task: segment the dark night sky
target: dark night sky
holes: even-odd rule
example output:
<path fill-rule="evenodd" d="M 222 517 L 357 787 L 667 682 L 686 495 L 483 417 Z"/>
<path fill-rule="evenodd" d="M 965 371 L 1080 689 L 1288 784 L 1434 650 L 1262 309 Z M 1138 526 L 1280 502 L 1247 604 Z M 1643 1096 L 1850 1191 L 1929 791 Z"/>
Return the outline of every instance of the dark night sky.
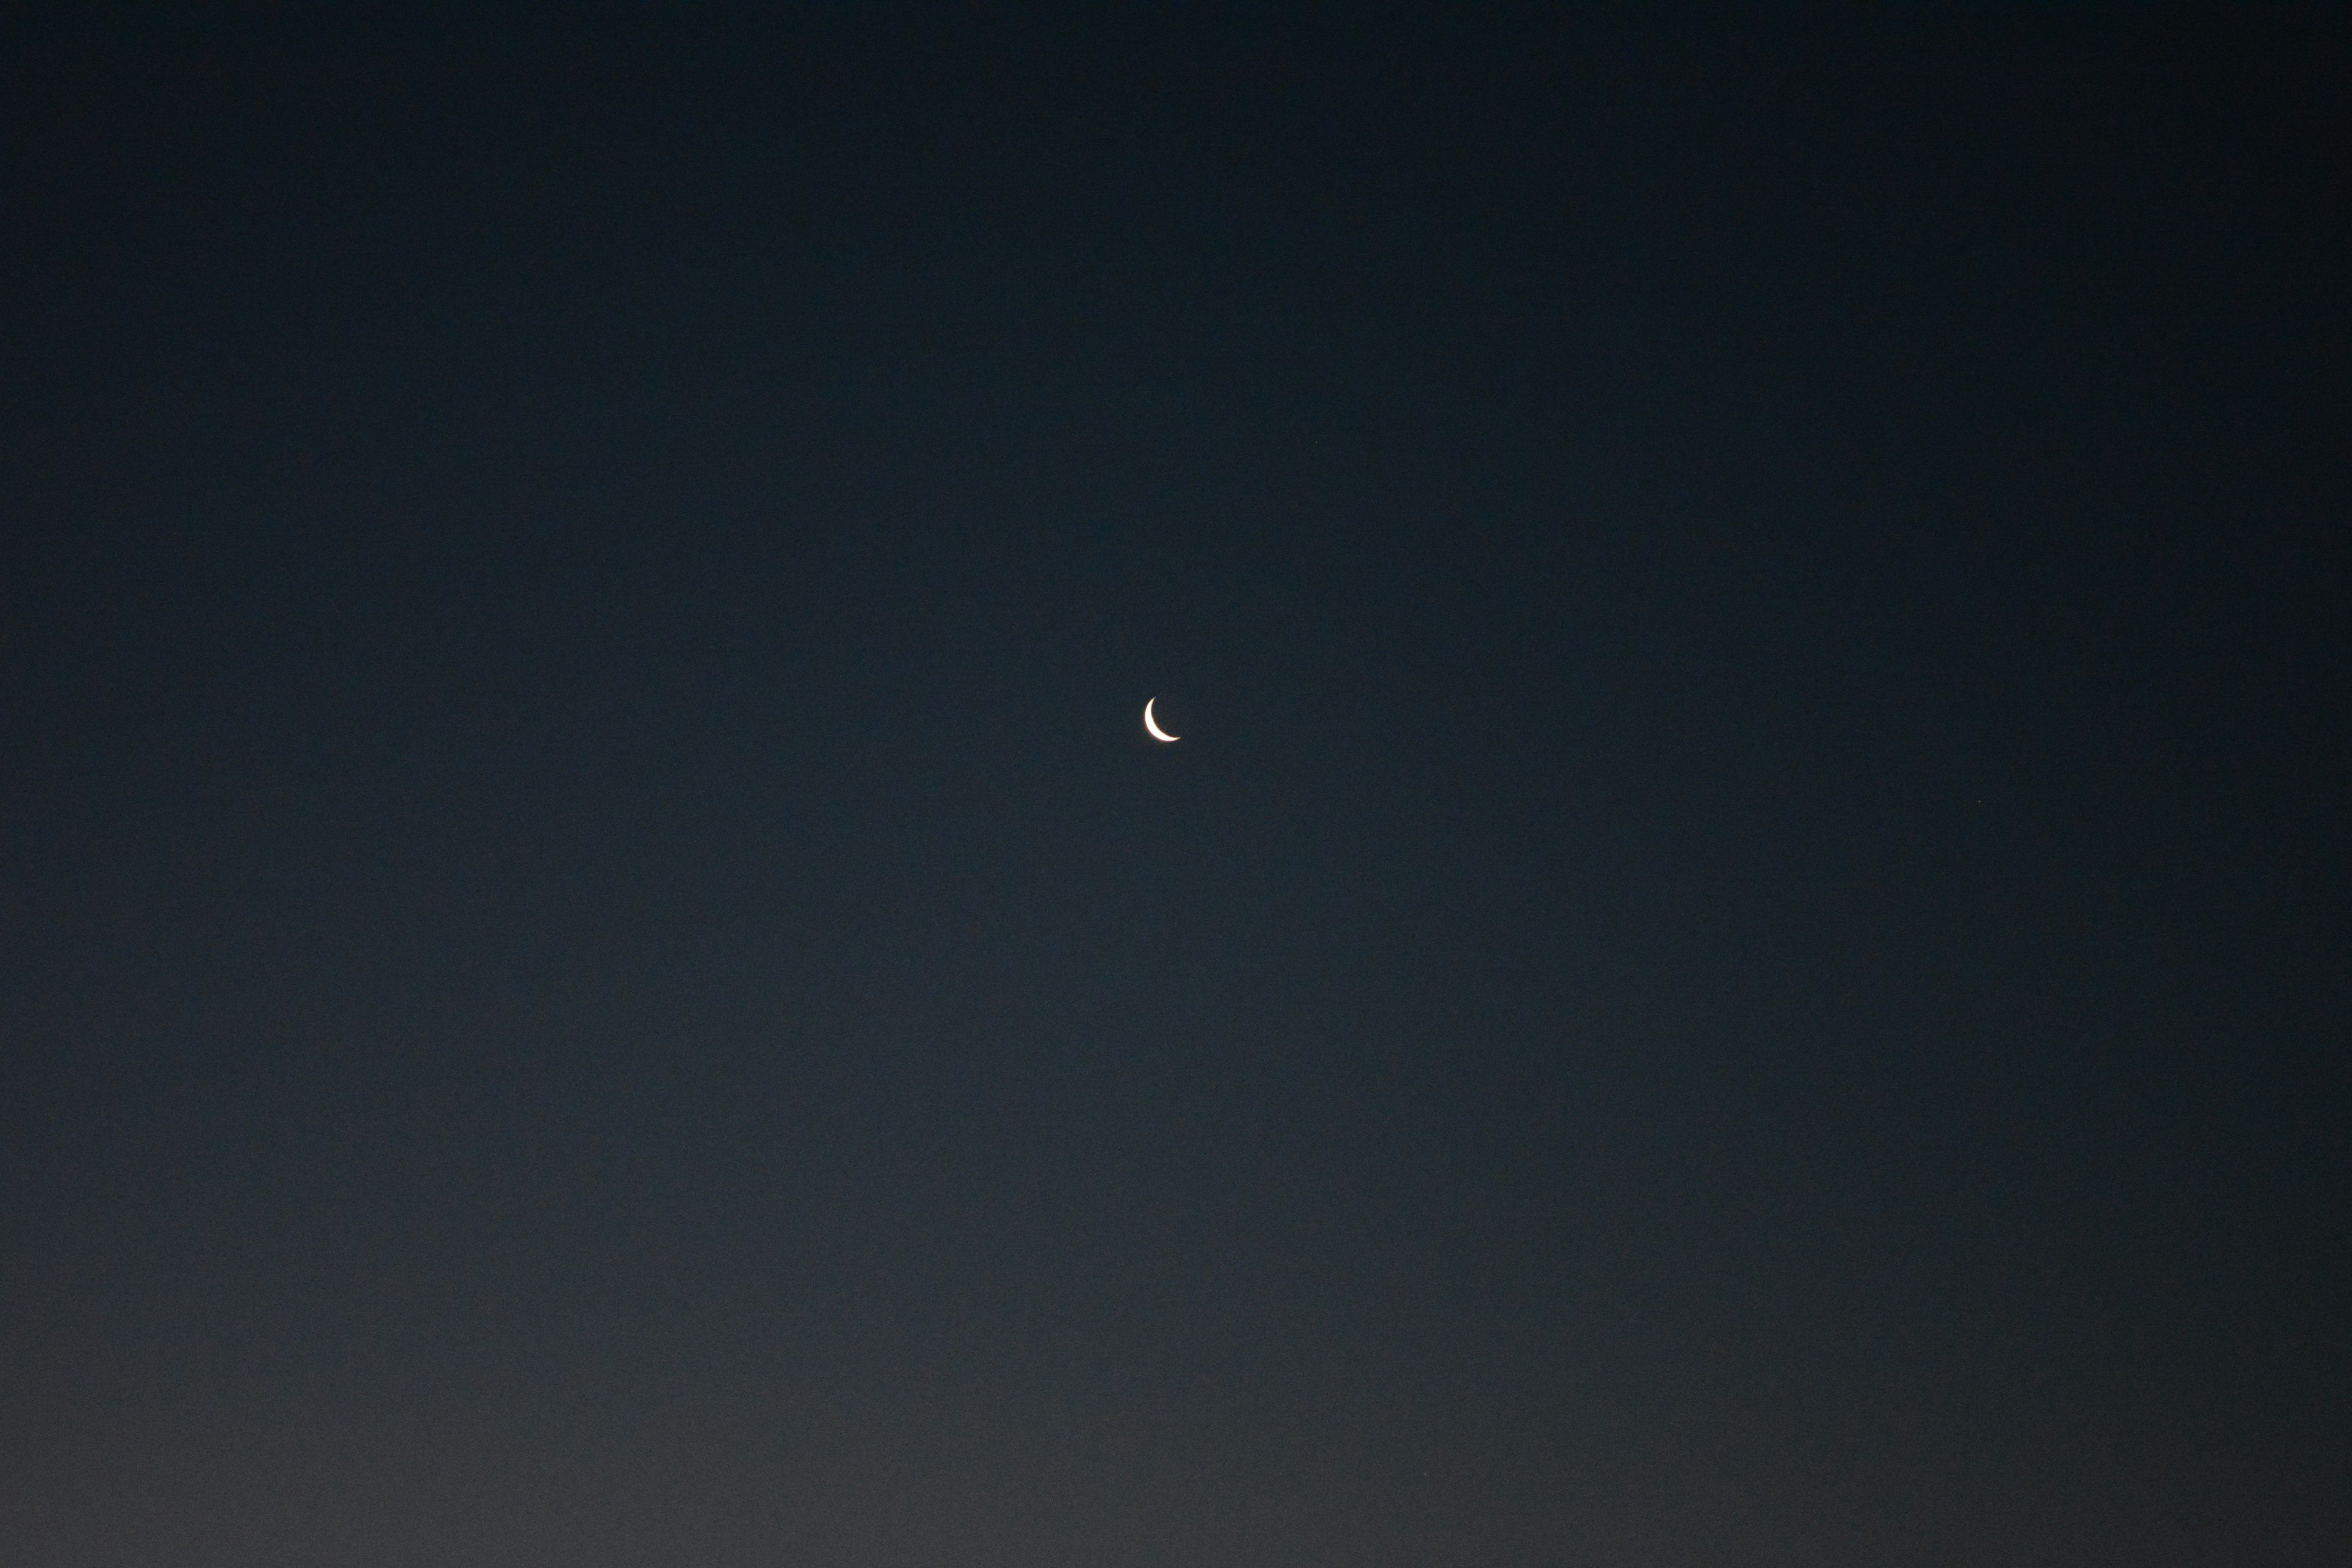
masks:
<path fill-rule="evenodd" d="M 10 23 L 0 65 L 0 1556 L 12 1565 L 1225 1565 L 2339 1563 L 2352 1549 L 2352 1271 L 2346 1258 L 2347 910 L 2345 285 L 2344 51 L 2319 11 L 2124 20 L 2095 7 L 1594 14 L 1239 6 L 982 10 L 836 7 L 786 24 L 636 20 Z M 1137 722 L 1155 693 L 1183 742 L 1155 748 Z"/>

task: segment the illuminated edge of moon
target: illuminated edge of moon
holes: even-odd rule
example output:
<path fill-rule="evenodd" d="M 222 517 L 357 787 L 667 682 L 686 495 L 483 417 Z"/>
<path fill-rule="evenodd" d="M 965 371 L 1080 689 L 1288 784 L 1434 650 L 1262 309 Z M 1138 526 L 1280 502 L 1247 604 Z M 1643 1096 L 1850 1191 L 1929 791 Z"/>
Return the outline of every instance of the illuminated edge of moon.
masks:
<path fill-rule="evenodd" d="M 1153 709 L 1156 702 L 1155 698 L 1148 700 L 1143 714 L 1143 724 L 1149 733 L 1158 741 L 1171 743 L 1177 742 L 1181 737 L 1164 731 L 1157 723 L 1153 715 Z"/>

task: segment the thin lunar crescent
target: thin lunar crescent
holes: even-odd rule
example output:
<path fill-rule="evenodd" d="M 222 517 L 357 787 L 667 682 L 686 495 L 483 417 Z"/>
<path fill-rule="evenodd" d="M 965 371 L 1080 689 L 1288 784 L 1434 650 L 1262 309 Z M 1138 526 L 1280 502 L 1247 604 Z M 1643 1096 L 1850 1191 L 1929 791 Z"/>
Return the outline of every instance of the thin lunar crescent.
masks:
<path fill-rule="evenodd" d="M 1155 698 L 1147 701 L 1143 716 L 1143 723 L 1149 733 L 1157 740 L 1165 742 L 1173 742 L 1179 740 L 1179 736 L 1166 732 L 1157 723 L 1153 715 L 1153 708 L 1157 701 Z"/>

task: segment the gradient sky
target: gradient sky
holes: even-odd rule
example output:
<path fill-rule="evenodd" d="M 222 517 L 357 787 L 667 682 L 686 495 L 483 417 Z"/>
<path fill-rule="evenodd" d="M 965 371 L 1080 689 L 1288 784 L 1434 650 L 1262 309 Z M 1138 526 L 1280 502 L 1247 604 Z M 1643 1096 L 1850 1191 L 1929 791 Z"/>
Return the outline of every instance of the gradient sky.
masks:
<path fill-rule="evenodd" d="M 2347 1267 L 2347 815 L 2344 256 L 2320 236 L 2345 199 L 2345 53 L 2321 11 L 2136 21 L 2094 7 L 1591 12 L 1234 6 L 805 9 L 792 24 L 531 10 L 531 20 L 8 24 L 0 71 L 0 1556 L 25 1568 L 1063 1565 L 2336 1564 L 2352 1552 L 2352 1269 Z M 1140 734 L 1150 696 L 1183 742 Z"/>

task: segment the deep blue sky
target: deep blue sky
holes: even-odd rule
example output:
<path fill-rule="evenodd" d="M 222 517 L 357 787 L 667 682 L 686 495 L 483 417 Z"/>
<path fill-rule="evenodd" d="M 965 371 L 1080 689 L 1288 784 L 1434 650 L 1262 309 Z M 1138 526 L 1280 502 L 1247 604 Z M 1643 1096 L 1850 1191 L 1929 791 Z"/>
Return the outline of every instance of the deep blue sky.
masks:
<path fill-rule="evenodd" d="M 11 25 L 0 63 L 0 1534 L 12 1564 L 2321 1564 L 2352 1547 L 2345 1179 L 2347 921 L 2342 257 L 2320 238 L 2346 188 L 2343 50 L 2318 13 L 2128 20 L 2089 7 L 1610 16 L 1239 7 L 813 10 L 796 24 L 636 19 Z M 1157 749 L 1138 728 L 1152 695 L 1185 740 Z"/>

